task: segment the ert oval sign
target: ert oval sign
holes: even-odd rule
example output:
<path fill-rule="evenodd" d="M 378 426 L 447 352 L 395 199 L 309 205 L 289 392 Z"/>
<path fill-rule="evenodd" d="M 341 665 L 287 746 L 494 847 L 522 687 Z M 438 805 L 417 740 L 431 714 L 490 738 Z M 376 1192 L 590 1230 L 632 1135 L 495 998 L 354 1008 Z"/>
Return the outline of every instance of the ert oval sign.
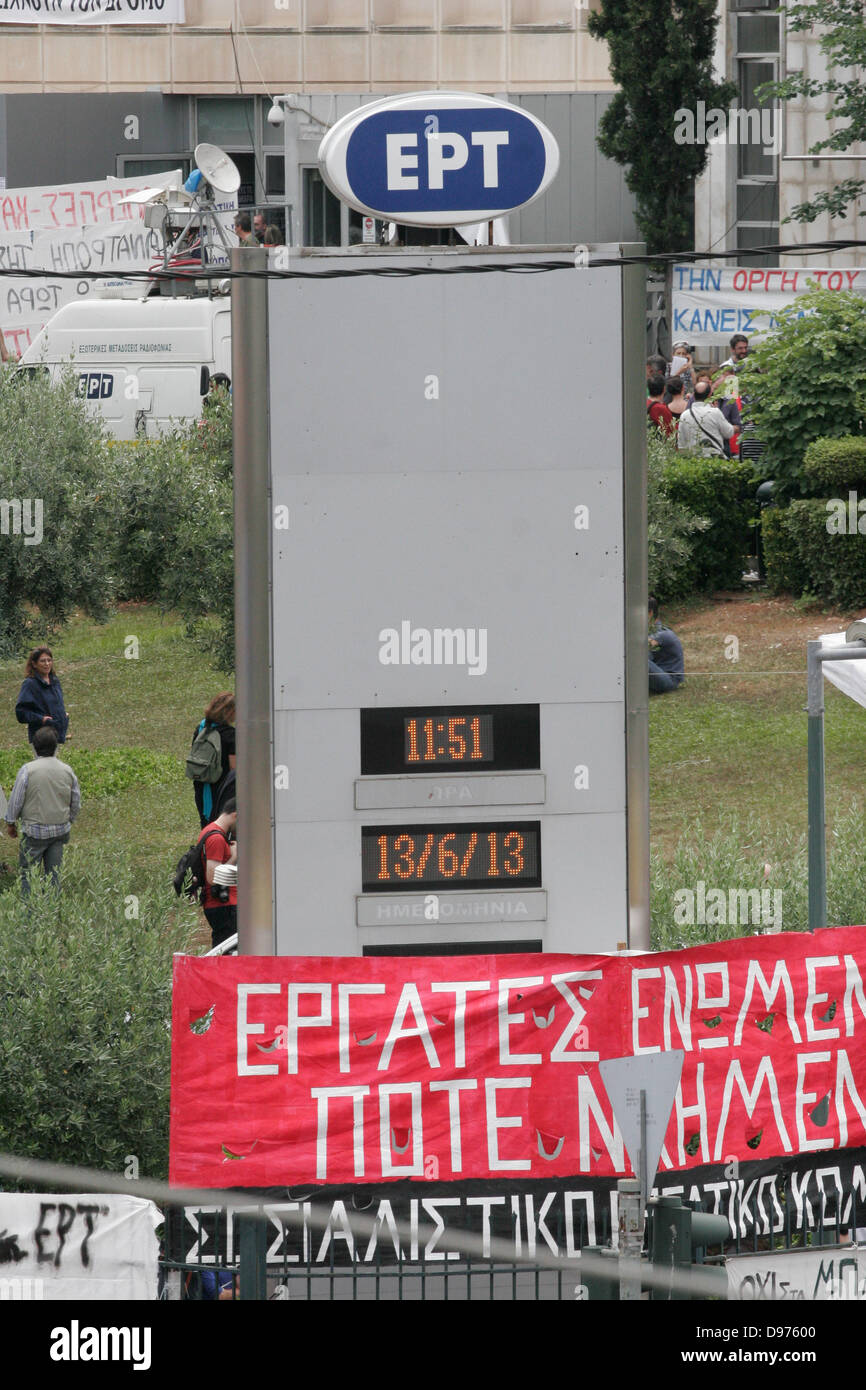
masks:
<path fill-rule="evenodd" d="M 433 91 L 401 95 L 370 103 L 346 115 L 327 132 L 319 148 L 319 165 L 324 181 L 338 197 L 362 213 L 410 225 L 430 227 L 455 226 L 500 217 L 529 203 L 545 191 L 559 170 L 559 149 L 550 131 L 530 113 L 493 98 L 473 93 Z"/>

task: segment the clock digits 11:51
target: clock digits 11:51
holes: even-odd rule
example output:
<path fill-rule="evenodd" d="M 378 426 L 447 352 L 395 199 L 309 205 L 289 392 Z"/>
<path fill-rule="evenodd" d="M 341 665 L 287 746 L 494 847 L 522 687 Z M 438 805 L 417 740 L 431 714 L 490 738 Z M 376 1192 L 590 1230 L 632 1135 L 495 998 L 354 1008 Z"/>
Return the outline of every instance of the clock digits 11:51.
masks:
<path fill-rule="evenodd" d="M 405 758 L 407 765 L 430 764 L 468 764 L 490 762 L 494 758 L 493 737 L 493 720 L 490 714 L 459 715 L 455 714 L 416 715 L 404 719 Z"/>

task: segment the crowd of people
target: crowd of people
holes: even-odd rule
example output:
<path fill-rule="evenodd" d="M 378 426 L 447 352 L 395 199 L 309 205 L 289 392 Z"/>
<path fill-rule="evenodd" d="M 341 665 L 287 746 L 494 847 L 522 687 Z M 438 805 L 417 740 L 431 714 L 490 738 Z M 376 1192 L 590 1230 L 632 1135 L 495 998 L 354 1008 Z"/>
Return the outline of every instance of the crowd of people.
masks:
<path fill-rule="evenodd" d="M 280 246 L 286 243 L 279 225 L 267 223 L 265 213 L 256 211 L 251 218 L 249 211 L 241 211 L 236 216 L 234 223 L 234 231 L 241 246 L 255 249 L 259 246 Z"/>
<path fill-rule="evenodd" d="M 30 897 L 32 872 L 40 866 L 54 888 L 59 889 L 63 851 L 81 807 L 81 789 L 72 767 L 55 756 L 58 748 L 71 740 L 70 721 L 51 649 L 41 645 L 30 652 L 15 707 L 17 721 L 25 726 L 34 757 L 20 767 L 4 809 L 0 793 L 0 809 L 8 836 L 19 841 L 19 864 L 22 897 Z M 194 730 L 186 770 L 193 783 L 194 800 L 199 819 L 203 882 L 201 904 L 212 933 L 213 947 L 237 932 L 237 884 L 221 882 L 218 868 L 237 864 L 235 778 L 236 774 L 235 703 L 233 692 L 221 692 L 210 702 Z"/>
<path fill-rule="evenodd" d="M 685 342 L 674 343 L 671 363 L 658 355 L 649 356 L 646 363 L 647 416 L 666 436 L 676 436 L 678 449 L 708 456 L 735 457 L 740 453 L 741 437 L 748 428 L 743 417 L 744 400 L 738 375 L 749 351 L 748 339 L 742 334 L 735 334 L 730 341 L 730 356 L 715 370 L 698 370 L 694 362 L 694 348 Z"/>

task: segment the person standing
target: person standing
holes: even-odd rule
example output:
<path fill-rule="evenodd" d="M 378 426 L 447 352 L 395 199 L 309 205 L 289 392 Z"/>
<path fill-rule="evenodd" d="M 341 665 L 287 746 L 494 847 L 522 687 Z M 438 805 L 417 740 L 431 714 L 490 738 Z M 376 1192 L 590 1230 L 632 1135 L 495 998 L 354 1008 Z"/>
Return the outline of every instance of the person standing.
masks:
<path fill-rule="evenodd" d="M 205 710 L 203 718 L 195 729 L 192 742 L 194 747 L 197 740 L 212 742 L 216 752 L 216 737 L 207 738 L 215 732 L 219 739 L 219 764 L 207 769 L 211 774 L 207 780 L 193 778 L 195 799 L 202 829 L 210 823 L 219 799 L 219 790 L 229 772 L 236 767 L 236 735 L 233 723 L 235 716 L 235 699 L 232 692 L 222 692 L 213 699 Z"/>
<path fill-rule="evenodd" d="M 43 727 L 51 728 L 56 735 L 58 743 L 62 744 L 72 737 L 69 731 L 69 718 L 65 708 L 62 687 L 54 667 L 53 655 L 50 648 L 44 646 L 34 649 L 29 655 L 25 670 L 25 678 L 20 689 L 15 711 L 18 722 L 27 724 L 28 738 L 32 744 L 36 732 Z"/>
<path fill-rule="evenodd" d="M 727 457 L 726 444 L 736 433 L 734 426 L 727 420 L 720 409 L 709 400 L 712 388 L 709 381 L 699 378 L 696 383 L 693 400 L 679 418 L 677 446 L 680 451 L 693 451 L 705 456 Z"/>
<path fill-rule="evenodd" d="M 19 852 L 22 898 L 30 895 L 30 870 L 41 861 L 44 874 L 49 874 L 55 889 L 59 889 L 59 872 L 64 845 L 68 842 L 72 824 L 80 809 L 80 788 L 76 777 L 70 766 L 56 758 L 57 737 L 53 729 L 46 727 L 37 730 L 33 737 L 34 760 L 22 766 L 18 773 L 5 813 L 8 835 L 17 838 L 16 821 L 21 820 L 21 840 Z"/>
<path fill-rule="evenodd" d="M 677 424 L 679 418 L 689 406 L 685 396 L 683 379 L 679 377 L 672 377 L 666 383 L 667 408 Z"/>
<path fill-rule="evenodd" d="M 265 240 L 265 235 L 267 227 L 266 214 L 260 211 L 256 211 L 253 218 L 252 230 L 256 241 L 259 245 L 263 244 Z"/>
<path fill-rule="evenodd" d="M 663 398 L 665 391 L 665 378 L 660 375 L 653 375 L 647 381 L 647 418 L 668 436 L 674 434 L 676 427 L 670 410 L 664 403 Z"/>
<path fill-rule="evenodd" d="M 212 944 L 215 948 L 237 931 L 237 886 L 223 887 L 215 883 L 215 869 L 222 864 L 237 864 L 237 844 L 233 838 L 237 822 L 236 801 L 230 798 L 219 817 L 202 829 L 198 842 L 202 843 L 202 858 L 205 875 L 205 881 L 202 897 L 202 908 L 212 931 Z"/>
<path fill-rule="evenodd" d="M 234 223 L 234 231 L 241 246 L 255 249 L 258 244 L 252 229 L 250 214 L 245 211 L 237 213 Z"/>

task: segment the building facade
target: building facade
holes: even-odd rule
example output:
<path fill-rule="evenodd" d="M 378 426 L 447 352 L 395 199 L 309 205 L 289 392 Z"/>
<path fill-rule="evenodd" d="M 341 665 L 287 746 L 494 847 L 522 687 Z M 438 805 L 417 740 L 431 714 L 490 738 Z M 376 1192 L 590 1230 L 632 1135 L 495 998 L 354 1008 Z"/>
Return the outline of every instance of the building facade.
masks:
<path fill-rule="evenodd" d="M 546 196 L 511 220 L 506 232 L 511 242 L 633 241 L 637 236 L 632 200 L 619 167 L 599 155 L 597 126 L 612 93 L 606 47 L 587 33 L 588 7 L 568 0 L 284 0 L 185 0 L 186 23 L 167 26 L 38 26 L 0 23 L 0 174 L 8 188 L 151 174 L 176 166 L 188 174 L 196 144 L 205 140 L 227 150 L 241 171 L 240 206 L 262 208 L 292 244 L 346 246 L 360 239 L 360 218 L 331 195 L 317 171 L 317 149 L 324 131 L 349 110 L 386 92 L 449 88 L 493 93 L 528 108 L 551 128 L 561 148 L 561 172 Z M 282 122 L 268 120 L 274 96 L 280 98 Z"/>
<path fill-rule="evenodd" d="M 816 33 L 789 33 L 773 0 L 724 0 L 717 38 L 716 70 L 736 83 L 741 116 L 735 130 L 728 121 L 724 138 L 712 138 L 707 169 L 696 184 L 695 245 L 700 248 L 743 251 L 738 264 L 855 266 L 865 264 L 864 248 L 793 256 L 749 255 L 751 248 L 776 243 L 802 243 L 863 237 L 862 221 L 855 212 L 834 221 L 825 213 L 811 223 L 785 222 L 795 207 L 848 178 L 866 178 L 866 148 L 853 146 L 842 155 L 831 152 L 811 153 L 811 146 L 833 134 L 840 123 L 833 116 L 830 96 L 823 95 L 804 100 L 761 103 L 757 94 L 761 86 L 798 70 L 821 82 L 828 72 Z"/>

